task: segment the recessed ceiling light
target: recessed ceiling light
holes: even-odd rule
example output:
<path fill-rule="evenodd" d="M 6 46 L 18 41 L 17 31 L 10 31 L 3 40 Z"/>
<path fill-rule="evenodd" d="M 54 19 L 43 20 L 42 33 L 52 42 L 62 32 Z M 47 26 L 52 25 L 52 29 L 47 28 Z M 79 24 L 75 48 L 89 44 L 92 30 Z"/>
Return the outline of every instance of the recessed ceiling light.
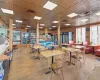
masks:
<path fill-rule="evenodd" d="M 94 14 L 98 15 L 96 16 L 100 16 L 100 12 L 98 12 Z"/>
<path fill-rule="evenodd" d="M 15 28 L 17 27 L 12 27 Z"/>
<path fill-rule="evenodd" d="M 57 26 L 52 26 L 54 28 Z"/>
<path fill-rule="evenodd" d="M 72 13 L 66 16 L 73 18 L 72 17 L 78 16 L 78 14 L 74 13 Z"/>
<path fill-rule="evenodd" d="M 30 27 L 32 26 L 28 26 L 26 27 Z"/>
<path fill-rule="evenodd" d="M 22 23 L 24 21 L 19 20 L 16 20 L 16 22 Z"/>
<path fill-rule="evenodd" d="M 59 21 L 54 21 L 51 23 L 59 23 Z"/>
<path fill-rule="evenodd" d="M 29 28 L 24 28 L 27 29 Z"/>
<path fill-rule="evenodd" d="M 40 24 L 40 26 L 45 26 L 45 24 Z"/>
<path fill-rule="evenodd" d="M 8 9 L 1 8 L 1 9 L 3 13 L 14 14 L 12 10 L 8 10 Z"/>
<path fill-rule="evenodd" d="M 88 19 L 83 19 L 80 21 L 84 22 L 88 21 Z"/>
<path fill-rule="evenodd" d="M 11 24 L 14 26 L 15 26 L 15 24 Z"/>
<path fill-rule="evenodd" d="M 53 28 L 48 28 L 51 29 Z"/>
<path fill-rule="evenodd" d="M 59 6 L 58 5 L 49 1 L 47 1 L 47 3 L 42 7 L 47 9 L 49 10 L 53 10 L 55 7 Z"/>
<path fill-rule="evenodd" d="M 70 24 L 64 24 L 67 26 L 72 25 Z"/>
<path fill-rule="evenodd" d="M 41 29 L 43 29 L 43 27 L 38 27 Z"/>
<path fill-rule="evenodd" d="M 33 18 L 39 20 L 43 17 L 36 16 Z"/>

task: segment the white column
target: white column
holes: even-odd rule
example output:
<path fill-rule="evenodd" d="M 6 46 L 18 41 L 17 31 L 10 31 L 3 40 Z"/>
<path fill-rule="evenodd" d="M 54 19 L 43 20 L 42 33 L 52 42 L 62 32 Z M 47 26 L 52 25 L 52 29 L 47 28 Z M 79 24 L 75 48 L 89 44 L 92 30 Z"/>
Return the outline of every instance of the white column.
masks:
<path fill-rule="evenodd" d="M 13 19 L 9 19 L 9 49 L 12 50 L 13 40 L 13 28 L 12 23 L 13 25 Z"/>
<path fill-rule="evenodd" d="M 36 41 L 38 44 L 39 40 L 39 21 L 37 21 L 36 33 Z"/>

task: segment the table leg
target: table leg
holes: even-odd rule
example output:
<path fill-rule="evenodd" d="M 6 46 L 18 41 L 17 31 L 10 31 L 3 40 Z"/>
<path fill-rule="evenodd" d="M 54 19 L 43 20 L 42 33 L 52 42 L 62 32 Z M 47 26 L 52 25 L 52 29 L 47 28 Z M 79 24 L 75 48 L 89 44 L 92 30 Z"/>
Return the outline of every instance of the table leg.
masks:
<path fill-rule="evenodd" d="M 70 61 L 68 63 L 69 66 L 71 63 L 71 53 L 70 51 L 70 55 L 69 58 L 70 56 Z"/>
<path fill-rule="evenodd" d="M 37 57 L 34 59 L 39 59 L 40 61 L 40 49 L 37 49 L 36 53 L 37 51 Z"/>
<path fill-rule="evenodd" d="M 71 51 L 70 53 L 70 64 L 71 62 Z"/>
<path fill-rule="evenodd" d="M 49 71 L 47 71 L 46 74 L 52 73 L 51 72 L 51 70 L 53 71 L 53 69 L 50 68 L 48 69 L 52 69 Z M 52 65 L 54 62 L 54 56 L 52 56 Z"/>
<path fill-rule="evenodd" d="M 52 65 L 54 62 L 54 56 L 52 56 Z"/>
<path fill-rule="evenodd" d="M 94 50 L 94 46 L 93 45 L 93 50 L 92 55 L 96 54 L 95 53 Z"/>

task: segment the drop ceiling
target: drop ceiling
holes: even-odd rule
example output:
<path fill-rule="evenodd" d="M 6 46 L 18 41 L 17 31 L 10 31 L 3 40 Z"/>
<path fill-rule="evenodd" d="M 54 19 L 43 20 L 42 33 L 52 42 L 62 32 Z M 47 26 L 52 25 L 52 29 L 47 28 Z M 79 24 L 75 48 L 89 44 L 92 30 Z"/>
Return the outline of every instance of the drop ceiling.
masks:
<path fill-rule="evenodd" d="M 57 20 L 61 19 L 60 20 L 61 22 L 61 27 L 63 27 L 65 23 L 66 24 L 72 24 L 69 26 L 77 26 L 90 23 L 98 22 L 100 21 L 100 17 L 95 15 L 96 12 L 100 11 L 100 0 L 49 0 L 50 1 L 58 5 L 56 8 L 51 11 L 44 8 L 43 7 L 43 6 L 48 0 L 0 0 L 0 8 L 2 8 L 9 9 L 14 11 L 14 15 L 4 14 L 0 9 L 0 15 L 7 24 L 8 24 L 8 22 L 9 18 L 13 18 L 14 22 L 16 25 L 16 27 L 21 28 L 25 28 L 27 25 L 32 26 L 33 30 L 34 29 L 36 28 L 36 24 L 37 20 L 33 20 L 34 16 L 40 16 L 43 18 L 40 21 L 41 24 L 45 24 L 47 28 L 48 27 L 52 27 L 50 26 L 55 25 L 57 24 L 53 24 L 52 21 Z M 68 13 L 69 14 L 74 12 L 78 14 L 79 14 L 79 16 L 72 18 L 67 17 Z M 87 18 L 90 20 L 85 23 L 83 23 L 82 24 L 81 19 L 85 19 L 83 18 Z M 16 23 L 15 21 L 16 19 L 24 21 L 22 22 L 24 23 Z M 35 13 L 30 13 L 26 11 L 29 10 L 35 11 Z M 85 12 L 90 12 L 92 13 L 88 15 L 84 15 Z M 84 16 L 81 16 L 82 15 Z"/>

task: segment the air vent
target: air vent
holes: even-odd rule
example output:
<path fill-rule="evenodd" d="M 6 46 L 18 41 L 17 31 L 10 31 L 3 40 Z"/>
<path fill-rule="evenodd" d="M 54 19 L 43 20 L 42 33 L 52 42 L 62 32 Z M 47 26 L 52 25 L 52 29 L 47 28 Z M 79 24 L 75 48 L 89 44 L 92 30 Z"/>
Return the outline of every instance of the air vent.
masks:
<path fill-rule="evenodd" d="M 81 14 L 78 15 L 82 16 L 88 16 L 92 14 L 92 12 L 90 11 L 86 11 L 88 12 L 85 12 Z"/>
<path fill-rule="evenodd" d="M 36 14 L 36 11 L 28 9 L 27 12 L 32 14 Z"/>
<path fill-rule="evenodd" d="M 23 19 L 23 21 L 30 21 L 27 19 Z"/>
<path fill-rule="evenodd" d="M 90 11 L 88 11 L 83 14 L 88 15 L 89 15 L 93 12 Z"/>
<path fill-rule="evenodd" d="M 67 22 L 67 20 L 62 20 L 63 22 Z"/>

